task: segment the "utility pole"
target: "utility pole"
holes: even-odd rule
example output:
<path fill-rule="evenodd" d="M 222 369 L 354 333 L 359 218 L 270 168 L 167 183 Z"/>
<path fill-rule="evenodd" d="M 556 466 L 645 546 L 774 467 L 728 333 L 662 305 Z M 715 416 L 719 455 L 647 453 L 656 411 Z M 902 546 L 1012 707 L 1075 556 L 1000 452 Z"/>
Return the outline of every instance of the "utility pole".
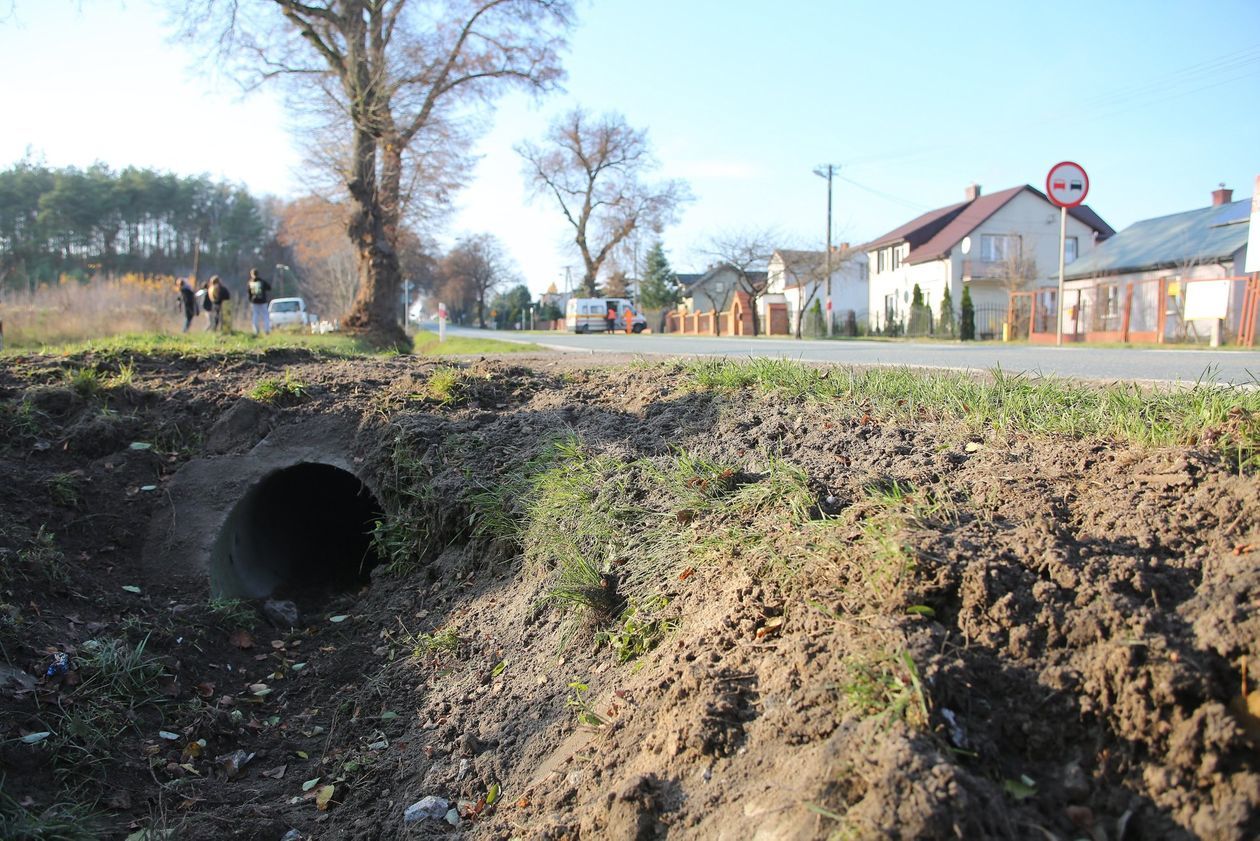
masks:
<path fill-rule="evenodd" d="M 832 237 L 832 193 L 834 172 L 839 169 L 840 165 L 824 164 L 814 169 L 813 173 L 827 180 L 827 207 L 825 267 L 826 297 L 825 301 L 826 317 L 826 332 L 828 337 L 832 336 L 833 329 L 832 316 L 831 281 Z M 805 313 L 800 313 L 797 318 L 803 318 Z"/>

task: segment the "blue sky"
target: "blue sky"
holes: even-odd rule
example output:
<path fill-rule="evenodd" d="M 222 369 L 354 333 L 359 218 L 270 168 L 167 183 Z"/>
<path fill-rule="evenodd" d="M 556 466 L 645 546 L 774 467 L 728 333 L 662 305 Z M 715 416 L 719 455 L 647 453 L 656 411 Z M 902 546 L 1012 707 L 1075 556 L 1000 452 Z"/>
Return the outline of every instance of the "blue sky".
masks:
<path fill-rule="evenodd" d="M 841 165 L 835 192 L 835 239 L 857 242 L 874 237 L 925 210 L 958 201 L 972 180 L 989 192 L 1024 183 L 1042 186 L 1047 168 L 1063 158 L 1080 162 L 1091 174 L 1090 204 L 1117 229 L 1143 218 L 1204 206 L 1219 181 L 1246 198 L 1260 169 L 1260 2 L 917 3 L 780 0 L 774 3 L 604 0 L 585 5 L 569 51 L 567 92 L 536 103 L 522 96 L 504 100 L 478 148 L 482 156 L 474 184 L 460 196 L 446 235 L 487 230 L 501 237 L 533 290 L 540 291 L 579 261 L 565 246 L 566 228 L 556 208 L 544 201 L 528 202 L 514 143 L 541 135 L 549 119 L 575 104 L 623 112 L 632 125 L 646 129 L 667 175 L 688 179 L 696 199 L 663 238 L 676 269 L 701 269 L 706 238 L 731 229 L 775 228 L 786 245 L 817 246 L 824 237 L 826 185 L 810 171 L 821 162 Z M 53 165 L 138 165 L 238 180 L 257 192 L 297 195 L 299 163 L 283 109 L 269 92 L 244 97 L 232 84 L 197 66 L 193 52 L 167 41 L 160 8 L 146 0 L 19 0 L 16 18 L 0 23 L 0 166 L 9 166 L 30 149 Z"/>

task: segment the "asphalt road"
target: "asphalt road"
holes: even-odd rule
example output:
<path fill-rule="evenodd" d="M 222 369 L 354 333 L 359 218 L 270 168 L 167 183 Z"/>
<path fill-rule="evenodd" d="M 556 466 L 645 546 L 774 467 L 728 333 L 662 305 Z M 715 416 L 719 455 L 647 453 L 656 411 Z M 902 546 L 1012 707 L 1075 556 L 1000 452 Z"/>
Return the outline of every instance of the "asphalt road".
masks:
<path fill-rule="evenodd" d="M 1260 351 L 1165 350 L 956 343 L 924 343 L 850 340 L 825 341 L 734 337 L 706 337 L 663 335 L 528 333 L 447 327 L 454 334 L 530 342 L 561 350 L 596 353 L 616 353 L 740 357 L 771 357 L 842 364 L 907 366 L 986 371 L 1000 366 L 1002 370 L 1111 381 L 1124 380 L 1192 383 L 1199 380 L 1260 386 Z"/>

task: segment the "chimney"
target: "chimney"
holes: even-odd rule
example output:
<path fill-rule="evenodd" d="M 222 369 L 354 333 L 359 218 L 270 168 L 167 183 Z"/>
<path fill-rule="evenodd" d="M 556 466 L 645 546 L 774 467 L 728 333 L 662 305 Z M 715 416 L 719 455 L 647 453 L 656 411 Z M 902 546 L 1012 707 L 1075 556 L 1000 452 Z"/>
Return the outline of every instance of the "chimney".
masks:
<path fill-rule="evenodd" d="M 976 200 L 981 194 L 981 186 L 974 182 L 966 188 L 965 195 L 968 202 Z"/>
<path fill-rule="evenodd" d="M 1232 202 L 1232 189 L 1226 189 L 1225 184 L 1221 182 L 1218 189 L 1212 192 L 1212 206 L 1218 206 L 1227 204 Z"/>

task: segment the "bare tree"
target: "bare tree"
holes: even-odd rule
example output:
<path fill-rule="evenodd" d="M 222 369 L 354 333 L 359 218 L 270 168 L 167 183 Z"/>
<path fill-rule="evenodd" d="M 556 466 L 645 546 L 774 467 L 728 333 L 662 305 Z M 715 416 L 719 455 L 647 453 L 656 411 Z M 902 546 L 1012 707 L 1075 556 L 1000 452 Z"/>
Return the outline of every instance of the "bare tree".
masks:
<path fill-rule="evenodd" d="M 437 274 L 446 290 L 454 292 L 458 289 L 476 305 L 478 325 L 485 329 L 486 300 L 494 292 L 517 278 L 510 261 L 497 238 L 489 234 L 478 234 L 462 238 L 438 265 Z"/>
<path fill-rule="evenodd" d="M 685 182 L 672 179 L 653 183 L 645 180 L 658 166 L 649 149 L 646 134 L 629 126 L 619 113 L 595 117 L 578 107 L 553 122 L 542 145 L 525 141 L 516 149 L 526 162 L 526 175 L 537 193 L 553 195 L 574 232 L 574 242 L 584 264 L 583 288 L 588 296 L 596 295 L 598 273 L 609 255 L 638 229 L 649 228 L 656 233 L 676 220 L 680 205 L 691 198 Z"/>
<path fill-rule="evenodd" d="M 731 269 L 736 276 L 736 286 L 748 296 L 752 314 L 754 335 L 760 335 L 760 320 L 757 303 L 766 290 L 767 280 L 764 269 L 774 252 L 774 243 L 779 235 L 771 229 L 750 229 L 722 232 L 711 237 L 702 252 Z"/>
<path fill-rule="evenodd" d="M 562 75 L 557 56 L 572 15 L 572 0 L 252 0 L 176 0 L 188 36 L 214 31 L 219 54 L 251 86 L 277 77 L 290 81 L 293 100 L 306 104 L 323 102 L 340 131 L 341 143 L 320 148 L 330 163 L 340 163 L 351 210 L 347 230 L 357 255 L 359 289 L 346 325 L 383 343 L 408 343 L 396 316 L 401 274 L 398 251 L 399 225 L 417 183 L 415 175 L 433 167 L 434 156 L 449 155 L 460 131 L 469 131 L 478 107 L 510 85 L 543 91 L 556 87 Z M 470 158 L 456 154 L 455 159 L 466 165 Z"/>

